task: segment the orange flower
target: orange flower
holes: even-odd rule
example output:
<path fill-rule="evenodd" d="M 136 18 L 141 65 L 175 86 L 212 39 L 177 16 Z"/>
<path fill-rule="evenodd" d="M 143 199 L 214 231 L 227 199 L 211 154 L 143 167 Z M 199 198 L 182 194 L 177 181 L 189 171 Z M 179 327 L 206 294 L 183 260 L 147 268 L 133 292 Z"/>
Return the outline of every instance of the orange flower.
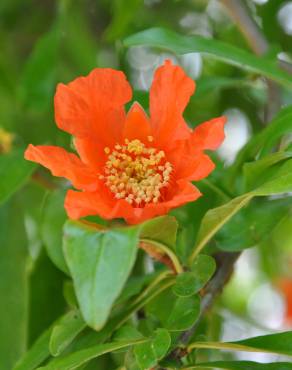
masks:
<path fill-rule="evenodd" d="M 38 163 L 48 168 L 54 176 L 60 176 L 69 179 L 74 187 L 80 191 L 68 190 L 65 202 L 65 208 L 69 217 L 73 219 L 97 214 L 106 219 L 123 218 L 130 224 L 135 224 L 156 216 L 165 214 L 171 209 L 195 200 L 201 195 L 199 191 L 191 182 L 200 180 L 208 175 L 215 167 L 210 158 L 204 153 L 205 149 L 214 150 L 223 142 L 225 117 L 220 117 L 204 123 L 191 130 L 183 119 L 183 112 L 195 88 L 195 84 L 179 66 L 173 66 L 169 60 L 156 70 L 150 93 L 150 119 L 138 103 L 134 102 L 127 114 L 123 106 L 130 101 L 132 94 L 131 88 L 122 72 L 110 69 L 95 69 L 86 77 L 79 77 L 67 85 L 59 84 L 55 97 L 55 117 L 58 127 L 74 136 L 74 143 L 79 156 L 54 146 L 37 146 L 29 145 L 25 153 L 25 158 Z"/>

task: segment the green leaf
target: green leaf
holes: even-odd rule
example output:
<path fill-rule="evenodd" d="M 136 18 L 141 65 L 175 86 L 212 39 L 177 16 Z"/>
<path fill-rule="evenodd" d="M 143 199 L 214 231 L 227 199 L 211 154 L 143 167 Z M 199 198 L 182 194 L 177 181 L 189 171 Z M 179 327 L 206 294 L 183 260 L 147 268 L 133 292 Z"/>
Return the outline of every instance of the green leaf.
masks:
<path fill-rule="evenodd" d="M 83 317 L 87 324 L 95 330 L 100 330 L 104 325 L 109 315 L 113 303 L 120 293 L 127 279 L 135 261 L 139 232 L 139 228 L 135 227 L 131 227 L 101 231 L 79 222 L 68 221 L 65 225 L 64 232 L 64 250 L 65 258 L 73 279 L 77 297 Z"/>
<path fill-rule="evenodd" d="M 202 363 L 192 366 L 187 367 L 181 370 L 190 370 L 195 369 L 199 370 L 210 369 L 220 368 L 226 370 L 292 370 L 292 363 L 285 362 L 267 363 L 260 363 L 249 361 L 217 361 L 215 362 L 210 362 Z"/>
<path fill-rule="evenodd" d="M 4 155 L 0 155 L 0 175 L 1 179 L 0 184 L 0 204 L 7 200 L 14 193 L 22 187 L 31 175 L 35 165 L 30 162 L 24 160 L 23 150 L 16 150 Z"/>
<path fill-rule="evenodd" d="M 195 248 L 190 258 L 191 263 L 203 248 L 223 225 L 227 223 L 239 210 L 249 203 L 252 198 L 256 196 L 266 196 L 284 193 L 292 191 L 292 174 L 289 161 L 287 161 L 284 170 L 281 171 L 276 178 L 267 182 L 258 188 L 248 193 L 242 195 L 233 199 L 229 202 L 221 206 L 208 211 L 203 218 L 200 227 Z"/>
<path fill-rule="evenodd" d="M 41 235 L 47 251 L 48 255 L 55 265 L 61 270 L 67 274 L 70 274 L 64 258 L 64 254 L 62 248 L 62 244 L 63 226 L 67 218 L 67 216 L 63 205 L 65 196 L 65 191 L 55 191 L 48 195 L 45 202 L 43 213 L 43 217 L 41 227 Z"/>
<path fill-rule="evenodd" d="M 97 345 L 69 354 L 61 358 L 56 358 L 51 361 L 45 366 L 37 369 L 40 370 L 71 370 L 75 369 L 91 360 L 100 356 L 107 353 L 111 352 L 137 344 L 144 340 L 139 340 L 141 341 L 123 342 L 109 343 Z"/>
<path fill-rule="evenodd" d="M 60 32 L 59 23 L 55 22 L 50 31 L 41 36 L 36 43 L 34 48 L 25 65 L 19 89 L 19 98 L 26 104 L 24 105 L 42 110 L 48 107 L 51 102 L 50 100 L 54 92 L 56 81 L 56 69 L 58 64 L 57 62 L 60 39 Z"/>
<path fill-rule="evenodd" d="M 172 289 L 168 289 L 163 292 L 152 301 L 146 308 L 148 314 L 157 318 L 160 322 L 162 326 L 170 331 L 181 331 L 186 330 L 192 326 L 196 321 L 199 315 L 200 311 L 200 300 L 198 296 L 184 297 L 178 297 L 173 293 Z"/>
<path fill-rule="evenodd" d="M 212 276 L 216 269 L 216 265 L 215 261 L 211 256 L 205 255 L 199 255 L 195 260 L 191 268 L 192 271 L 183 273 L 178 275 L 177 274 L 176 283 L 173 287 L 173 292 L 178 296 L 185 297 L 190 296 L 196 294 L 199 290 L 203 288 Z"/>
<path fill-rule="evenodd" d="M 141 227 L 140 237 L 143 239 L 144 238 L 149 240 L 153 240 L 163 244 L 173 249 L 175 249 L 178 224 L 174 216 L 162 216 L 160 217 L 154 218 L 147 221 L 142 224 Z"/>
<path fill-rule="evenodd" d="M 1 299 L 0 312 L 1 321 L 0 328 L 0 369 L 11 369 L 25 350 L 27 345 L 28 309 L 28 282 L 29 280 L 27 240 L 24 226 L 23 213 L 19 204 L 13 199 L 0 208 L 0 269 L 1 273 L 0 286 L 0 295 Z"/>
<path fill-rule="evenodd" d="M 262 183 L 268 180 L 268 176 L 270 175 L 270 171 L 267 171 L 272 167 L 274 170 L 275 165 L 280 162 L 284 161 L 292 157 L 292 152 L 286 152 L 277 152 L 266 156 L 259 160 L 249 163 L 245 163 L 243 167 L 243 171 L 245 179 L 245 189 L 250 190 L 256 186 L 258 186 Z"/>
<path fill-rule="evenodd" d="M 292 76 L 281 70 L 278 66 L 276 61 L 265 57 L 258 57 L 244 50 L 224 42 L 212 39 L 208 39 L 197 35 L 189 36 L 181 35 L 168 29 L 158 28 L 152 28 L 132 35 L 124 40 L 124 44 L 128 47 L 132 46 L 143 45 L 171 51 L 177 54 L 182 54 L 194 52 L 198 52 L 207 54 L 217 59 L 245 70 L 265 76 L 280 83 L 285 86 L 292 87 Z"/>
<path fill-rule="evenodd" d="M 243 148 L 239 153 L 234 163 L 231 168 L 231 180 L 235 180 L 237 176 L 238 170 L 245 161 L 255 159 L 258 154 L 262 156 L 268 153 L 272 148 L 275 144 L 283 135 L 291 133 L 292 129 L 292 107 L 289 106 L 282 109 L 277 115 L 269 124 L 268 126 L 259 133 L 253 136 L 249 141 Z"/>
<path fill-rule="evenodd" d="M 17 363 L 13 370 L 33 370 L 42 363 L 48 358 L 50 354 L 49 349 L 49 344 L 50 338 L 52 331 L 52 327 L 44 332 L 36 341 L 32 346 L 23 356 Z"/>
<path fill-rule="evenodd" d="M 140 344 L 136 345 L 134 349 L 134 353 L 136 358 L 137 363 L 142 370 L 151 368 L 157 365 L 158 361 L 163 358 L 166 354 L 170 346 L 171 342 L 171 338 L 167 330 L 163 329 L 157 329 L 155 333 L 154 338 L 150 341 Z"/>
<path fill-rule="evenodd" d="M 200 300 L 198 296 L 193 296 L 191 297 L 177 297 L 168 317 L 166 324 L 166 328 L 172 331 L 181 331 L 189 329 L 197 320 L 199 316 L 200 310 Z"/>
<path fill-rule="evenodd" d="M 265 335 L 234 342 L 196 342 L 189 345 L 188 348 L 190 350 L 197 348 L 203 348 L 216 349 L 236 351 L 259 352 L 264 352 L 273 353 L 292 356 L 292 331 L 287 331 L 289 332 L 285 332 L 274 334 Z"/>
<path fill-rule="evenodd" d="M 71 311 L 58 322 L 53 328 L 51 336 L 49 345 L 50 351 L 53 356 L 57 356 L 63 352 L 64 350 L 73 340 L 86 326 L 86 325 L 78 311 Z"/>

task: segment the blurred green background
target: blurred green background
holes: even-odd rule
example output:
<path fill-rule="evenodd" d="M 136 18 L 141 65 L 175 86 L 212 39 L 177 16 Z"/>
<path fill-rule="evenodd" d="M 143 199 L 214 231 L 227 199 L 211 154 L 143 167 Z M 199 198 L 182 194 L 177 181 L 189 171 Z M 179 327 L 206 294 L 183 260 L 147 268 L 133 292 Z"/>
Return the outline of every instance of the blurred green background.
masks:
<path fill-rule="evenodd" d="M 60 229 L 65 217 L 61 204 L 63 193 L 53 191 L 59 187 L 65 188 L 69 185 L 53 178 L 44 170 L 23 161 L 23 150 L 29 143 L 61 145 L 72 150 L 70 136 L 56 129 L 52 102 L 57 82 L 67 82 L 81 75 L 85 75 L 95 67 L 110 67 L 124 70 L 135 89 L 134 96 L 147 110 L 149 88 L 155 68 L 168 58 L 181 65 L 191 77 L 197 81 L 197 91 L 186 111 L 186 118 L 192 127 L 205 120 L 224 113 L 228 116 L 227 139 L 215 158 L 218 170 L 211 179 L 224 183 L 224 175 L 245 143 L 266 125 L 266 108 L 269 101 L 266 80 L 253 73 L 196 52 L 179 55 L 163 49 L 146 46 L 125 47 L 123 40 L 128 36 L 151 27 L 165 27 L 184 35 L 200 35 L 210 39 L 223 41 L 252 53 L 246 39 L 221 2 L 214 0 L 40 0 L 1 0 L 0 7 L 0 269 L 0 369 L 11 370 L 14 363 L 26 349 L 66 308 L 63 290 L 67 277 L 50 261 L 56 259 L 48 246 L 61 241 Z M 276 199 L 273 208 L 261 208 L 261 199 L 256 205 L 265 215 L 274 212 L 269 238 L 259 243 L 259 248 L 250 250 L 243 254 L 238 264 L 235 276 L 228 286 L 213 316 L 210 328 L 225 339 L 237 339 L 286 327 L 292 315 L 287 304 L 291 304 L 292 288 L 279 289 L 281 279 L 291 279 L 292 235 L 291 201 Z M 272 59 L 277 55 L 288 61 L 292 52 L 292 2 L 277 0 L 245 1 L 252 18 L 256 20 L 269 45 L 269 54 Z M 206 196 L 195 205 L 176 211 L 175 215 L 186 228 L 180 235 L 181 245 L 191 245 L 198 227 L 185 218 L 186 212 L 193 214 L 191 221 L 198 219 L 210 208 L 219 203 L 209 188 L 201 184 Z M 242 227 L 240 217 L 251 219 L 249 209 L 217 237 L 216 244 L 233 245 L 239 240 L 227 240 L 225 234 L 237 234 Z M 280 92 L 280 107 L 292 103 L 292 90 L 284 87 Z M 241 191 L 236 186 L 226 190 L 232 197 Z M 254 240 L 245 242 L 250 246 L 257 244 Z M 187 251 L 180 250 L 182 258 Z M 242 243 L 244 236 L 238 235 Z M 285 140 L 291 140 L 287 134 Z"/>

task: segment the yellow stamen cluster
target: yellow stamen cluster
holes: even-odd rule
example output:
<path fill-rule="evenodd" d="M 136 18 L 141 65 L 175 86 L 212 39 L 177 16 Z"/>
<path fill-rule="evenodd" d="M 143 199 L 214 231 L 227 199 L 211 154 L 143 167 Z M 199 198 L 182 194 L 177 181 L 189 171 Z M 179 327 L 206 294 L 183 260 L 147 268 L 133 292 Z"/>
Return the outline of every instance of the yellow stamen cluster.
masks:
<path fill-rule="evenodd" d="M 166 161 L 164 151 L 149 147 L 137 139 L 129 141 L 127 138 L 124 144 L 116 144 L 113 150 L 107 147 L 103 151 L 108 155 L 108 159 L 105 164 L 104 173 L 100 175 L 100 179 L 104 180 L 107 186 L 117 199 L 124 199 L 129 203 L 135 206 L 142 206 L 149 202 L 157 203 L 161 198 L 161 190 L 168 186 L 172 170 L 172 166 L 170 162 Z M 153 137 L 149 135 L 148 141 L 153 142 Z"/>

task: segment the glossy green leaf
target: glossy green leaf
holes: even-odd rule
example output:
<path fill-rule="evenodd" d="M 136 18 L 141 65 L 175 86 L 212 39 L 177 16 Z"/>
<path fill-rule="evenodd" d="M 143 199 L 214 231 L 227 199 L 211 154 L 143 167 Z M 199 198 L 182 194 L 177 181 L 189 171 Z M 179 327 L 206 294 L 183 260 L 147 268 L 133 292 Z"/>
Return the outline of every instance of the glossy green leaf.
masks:
<path fill-rule="evenodd" d="M 57 356 L 63 352 L 64 350 L 73 340 L 86 326 L 86 325 L 79 312 L 77 311 L 71 311 L 56 324 L 53 328 L 51 336 L 49 345 L 50 351 L 53 356 Z"/>
<path fill-rule="evenodd" d="M 1 179 L 0 186 L 0 204 L 7 200 L 14 193 L 21 188 L 32 174 L 35 165 L 28 161 L 24 160 L 23 154 L 23 150 L 16 150 L 4 155 L 0 155 L 0 175 Z"/>
<path fill-rule="evenodd" d="M 216 361 L 214 362 L 210 362 L 202 363 L 184 368 L 181 370 L 187 370 L 198 369 L 196 370 L 213 369 L 218 368 L 216 369 L 232 370 L 292 370 L 292 363 L 285 362 L 265 363 L 260 363 L 249 361 Z"/>
<path fill-rule="evenodd" d="M 250 192 L 233 199 L 229 202 L 219 207 L 209 210 L 203 218 L 201 224 L 198 234 L 196 245 L 193 253 L 190 258 L 192 262 L 202 249 L 223 225 L 227 222 L 242 208 L 249 203 L 252 198 L 256 196 L 266 196 L 284 193 L 292 191 L 292 174 L 290 169 L 288 166 L 287 170 L 283 170 L 277 177 L 272 180 L 267 182 L 258 188 Z"/>
<path fill-rule="evenodd" d="M 233 342 L 195 342 L 189 345 L 189 350 L 197 348 L 203 348 L 216 349 L 236 351 L 259 352 L 264 352 L 280 354 L 285 355 L 292 356 L 292 331 L 278 333 L 266 335 L 250 338 L 244 340 Z"/>
<path fill-rule="evenodd" d="M 172 308 L 169 313 L 166 323 L 166 328 L 172 331 L 181 331 L 189 329 L 197 320 L 199 316 L 200 310 L 200 300 L 198 296 L 194 296 L 190 297 L 177 297 Z"/>
<path fill-rule="evenodd" d="M 120 293 L 126 281 L 133 266 L 136 257 L 139 229 L 136 227 L 101 231 L 79 222 L 68 221 L 65 225 L 64 232 L 64 248 L 65 258 L 73 279 L 77 297 L 83 317 L 87 324 L 95 330 L 100 330 L 106 322 L 114 302 Z"/>
<path fill-rule="evenodd" d="M 245 190 L 251 190 L 262 183 L 268 180 L 270 173 L 269 169 L 274 169 L 275 165 L 280 162 L 284 161 L 292 157 L 292 153 L 288 152 L 280 151 L 282 152 L 277 152 L 266 156 L 259 160 L 252 162 L 245 163 L 243 167 L 243 171 L 245 179 Z"/>
<path fill-rule="evenodd" d="M 107 353 L 111 352 L 137 344 L 142 341 L 133 341 L 131 342 L 123 342 L 109 343 L 97 345 L 69 354 L 61 358 L 57 358 L 52 360 L 45 366 L 37 369 L 40 370 L 71 370 L 75 369 L 91 360 L 100 356 Z"/>
<path fill-rule="evenodd" d="M 282 84 L 287 86 L 292 87 L 292 77 L 287 73 L 281 70 L 278 66 L 276 61 L 263 57 L 258 57 L 244 50 L 230 44 L 217 40 L 206 38 L 196 35 L 188 36 L 182 35 L 170 30 L 161 28 L 152 28 L 130 36 L 123 41 L 126 47 L 132 46 L 143 45 L 171 51 L 177 54 L 182 54 L 196 52 L 207 54 L 217 59 L 232 65 L 238 66 L 239 68 L 265 76 Z"/>
<path fill-rule="evenodd" d="M 0 286 L 0 295 L 1 299 L 0 310 L 0 369 L 11 369 L 19 358 L 24 353 L 27 344 L 28 310 L 28 300 L 29 288 L 28 284 L 29 278 L 28 264 L 29 258 L 28 253 L 26 232 L 24 226 L 22 209 L 13 197 L 13 199 L 0 208 L 0 269 L 1 273 Z"/>
<path fill-rule="evenodd" d="M 163 329 L 157 329 L 152 340 L 146 342 L 141 344 L 136 345 L 134 349 L 136 360 L 141 370 L 146 370 L 153 367 L 157 364 L 159 360 L 165 356 L 170 346 L 171 342 L 171 338 L 167 330 Z"/>
<path fill-rule="evenodd" d="M 140 237 L 143 239 L 147 239 L 156 241 L 174 249 L 176 244 L 176 239 L 178 224 L 174 216 L 162 216 L 160 217 L 154 218 L 147 221 L 142 224 L 141 227 Z"/>
<path fill-rule="evenodd" d="M 242 149 L 239 153 L 234 164 L 232 165 L 231 170 L 231 176 L 233 180 L 236 178 L 238 170 L 243 164 L 247 160 L 255 160 L 257 155 L 263 156 L 268 153 L 279 140 L 283 135 L 291 133 L 292 129 L 292 106 L 288 106 L 281 109 L 281 110 L 271 122 L 262 130 L 258 134 L 254 135 Z"/>
<path fill-rule="evenodd" d="M 211 256 L 205 255 L 198 255 L 191 267 L 191 271 L 182 273 L 178 275 L 176 279 L 176 283 L 173 287 L 174 293 L 178 296 L 185 297 L 190 296 L 196 294 L 199 290 L 203 288 L 212 276 L 216 269 L 216 265 L 215 261 Z"/>
<path fill-rule="evenodd" d="M 41 232 L 42 238 L 46 248 L 48 255 L 53 262 L 59 269 L 68 274 L 70 274 L 64 258 L 64 254 L 62 248 L 63 226 L 67 218 L 67 216 L 63 205 L 64 205 L 65 191 L 55 191 L 50 194 L 46 198 L 44 207 L 43 212 L 43 217 L 41 226 Z"/>

